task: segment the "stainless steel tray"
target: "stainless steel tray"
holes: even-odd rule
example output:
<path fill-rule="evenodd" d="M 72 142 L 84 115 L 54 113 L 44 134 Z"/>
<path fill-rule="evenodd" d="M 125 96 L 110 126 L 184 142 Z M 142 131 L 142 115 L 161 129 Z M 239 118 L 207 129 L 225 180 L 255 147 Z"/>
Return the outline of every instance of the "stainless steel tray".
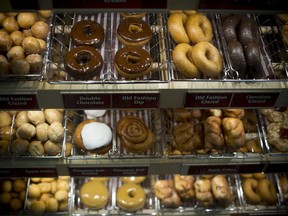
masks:
<path fill-rule="evenodd" d="M 161 122 L 159 110 L 107 110 L 106 114 L 101 117 L 97 117 L 96 120 L 103 122 L 110 126 L 112 130 L 113 135 L 112 140 L 112 147 L 107 154 L 97 154 L 81 150 L 75 143 L 73 139 L 73 134 L 75 129 L 78 124 L 87 118 L 83 110 L 77 110 L 72 117 L 68 117 L 67 122 L 71 125 L 68 130 L 67 133 L 66 141 L 72 143 L 71 155 L 66 158 L 69 159 L 94 159 L 117 158 L 146 158 L 163 157 L 163 144 Z M 118 121 L 121 117 L 127 115 L 133 115 L 138 117 L 144 121 L 147 126 L 151 129 L 155 136 L 155 141 L 152 148 L 146 153 L 140 154 L 132 153 L 128 153 L 125 149 L 121 144 L 120 140 L 116 133 L 116 126 Z"/>
<path fill-rule="evenodd" d="M 143 19 L 150 25 L 152 32 L 152 37 L 149 44 L 143 48 L 149 52 L 153 60 L 153 67 L 150 73 L 146 76 L 133 80 L 128 80 L 118 75 L 114 67 L 114 56 L 117 50 L 122 47 L 117 38 L 117 26 L 122 19 L 119 13 L 76 14 L 65 14 L 55 14 L 54 13 L 50 47 L 47 66 L 47 77 L 49 83 L 71 84 L 92 83 L 96 84 L 111 83 L 133 83 L 168 82 L 170 78 L 167 55 L 166 39 L 166 28 L 163 24 L 164 20 L 164 15 L 157 13 L 147 13 Z M 68 76 L 64 68 L 64 57 L 69 50 L 74 46 L 71 41 L 70 34 L 73 24 L 83 19 L 96 20 L 103 26 L 105 34 L 105 39 L 100 49 L 98 50 L 101 54 L 104 61 L 104 65 L 101 73 L 90 80 L 76 80 Z"/>

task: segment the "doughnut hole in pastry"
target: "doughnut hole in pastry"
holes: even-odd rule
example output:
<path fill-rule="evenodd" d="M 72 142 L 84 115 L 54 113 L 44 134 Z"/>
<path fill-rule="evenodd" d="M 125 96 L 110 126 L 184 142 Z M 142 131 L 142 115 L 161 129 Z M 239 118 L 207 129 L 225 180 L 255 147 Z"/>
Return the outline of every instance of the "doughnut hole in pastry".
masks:
<path fill-rule="evenodd" d="M 218 49 L 212 44 L 208 42 L 199 42 L 193 47 L 192 52 L 192 57 L 193 61 L 196 66 L 203 74 L 204 75 L 209 77 L 214 78 L 220 75 L 223 69 L 223 62 L 222 57 Z"/>
<path fill-rule="evenodd" d="M 119 207 L 124 210 L 129 212 L 133 212 L 138 210 L 144 207 L 146 200 L 146 195 L 144 190 L 140 185 L 132 183 L 128 183 L 124 184 L 118 188 L 116 196 L 116 202 Z"/>

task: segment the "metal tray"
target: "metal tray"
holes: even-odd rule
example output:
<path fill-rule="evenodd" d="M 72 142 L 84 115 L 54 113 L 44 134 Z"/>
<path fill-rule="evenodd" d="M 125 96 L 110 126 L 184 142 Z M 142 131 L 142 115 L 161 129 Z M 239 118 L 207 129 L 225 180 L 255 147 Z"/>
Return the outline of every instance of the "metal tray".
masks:
<path fill-rule="evenodd" d="M 249 141 L 256 141 L 261 148 L 263 150 L 255 152 L 241 148 L 236 151 L 232 152 L 226 149 L 220 152 L 218 151 L 206 152 L 204 148 L 196 151 L 188 152 L 183 152 L 179 151 L 173 152 L 176 148 L 173 146 L 174 136 L 174 126 L 184 123 L 176 121 L 174 111 L 175 113 L 175 109 L 167 109 L 162 111 L 162 118 L 163 118 L 162 122 L 166 122 L 163 125 L 165 132 L 166 153 L 169 158 L 184 158 L 182 157 L 189 158 L 189 157 L 196 158 L 228 158 L 241 159 L 249 157 L 250 158 L 257 158 L 261 159 L 266 152 L 265 150 L 264 143 L 262 139 L 261 128 L 260 124 L 258 120 L 257 113 L 255 110 L 246 110 L 244 118 L 242 120 L 244 128 L 246 143 Z M 207 116 L 205 110 L 200 110 L 202 116 L 201 119 L 192 119 L 188 121 L 191 122 L 203 128 L 204 126 L 204 122 Z M 253 128 L 247 126 L 250 121 L 247 116 L 249 111 L 249 118 L 256 118 L 252 121 L 256 121 L 256 122 Z M 204 131 L 201 137 L 204 143 L 205 136 Z"/>
<path fill-rule="evenodd" d="M 112 147 L 108 153 L 104 154 L 97 154 L 84 151 L 78 148 L 73 139 L 73 134 L 75 129 L 78 124 L 87 118 L 83 110 L 74 111 L 74 115 L 72 117 L 68 117 L 67 122 L 71 125 L 69 130 L 67 132 L 68 136 L 66 138 L 67 142 L 71 141 L 72 145 L 71 155 L 66 158 L 69 159 L 93 159 L 122 158 L 132 158 L 163 157 L 163 144 L 161 122 L 159 110 L 107 110 L 104 116 L 95 118 L 97 120 L 105 123 L 111 127 L 113 136 L 112 139 Z M 121 117 L 128 115 L 133 115 L 138 117 L 144 121 L 147 126 L 151 129 L 155 136 L 155 141 L 152 148 L 148 152 L 144 154 L 128 153 L 125 149 L 121 144 L 120 140 L 116 133 L 116 126 L 118 121 Z"/>
<path fill-rule="evenodd" d="M 123 183 L 119 177 L 110 177 L 108 181 L 105 184 L 109 190 L 110 199 L 107 205 L 103 208 L 98 210 L 84 206 L 81 202 L 80 195 L 80 189 L 83 184 L 89 180 L 89 178 L 75 178 L 74 193 L 75 191 L 74 204 L 72 212 L 72 215 L 128 215 L 156 215 L 157 210 L 155 206 L 155 201 L 149 177 L 146 178 L 144 182 L 140 183 L 140 186 L 144 189 L 146 196 L 146 201 L 144 207 L 140 209 L 135 212 L 127 212 L 118 207 L 116 201 L 116 194 L 118 189 Z"/>
<path fill-rule="evenodd" d="M 153 60 L 153 67 L 150 73 L 142 78 L 140 78 L 133 80 L 128 80 L 118 75 L 114 67 L 114 56 L 118 49 L 122 47 L 117 38 L 117 27 L 122 19 L 119 13 L 76 14 L 56 14 L 54 13 L 50 48 L 48 57 L 47 74 L 48 82 L 54 84 L 84 84 L 91 83 L 95 84 L 100 83 L 133 83 L 168 82 L 170 78 L 167 56 L 167 50 L 166 43 L 167 39 L 165 33 L 167 28 L 163 25 L 164 17 L 161 13 L 147 13 L 143 19 L 150 25 L 152 32 L 152 37 L 149 44 L 143 48 L 149 52 Z M 103 57 L 104 65 L 101 73 L 90 80 L 76 80 L 68 76 L 64 68 L 64 58 L 67 52 L 74 46 L 71 41 L 70 34 L 73 24 L 84 19 L 95 20 L 103 26 L 105 34 L 105 39 L 99 51 Z"/>

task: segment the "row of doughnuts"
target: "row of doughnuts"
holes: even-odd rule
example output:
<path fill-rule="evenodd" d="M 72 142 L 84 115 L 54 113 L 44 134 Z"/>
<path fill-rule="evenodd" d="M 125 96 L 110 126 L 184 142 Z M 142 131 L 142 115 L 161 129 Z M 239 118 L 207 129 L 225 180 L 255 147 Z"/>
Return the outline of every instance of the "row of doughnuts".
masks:
<path fill-rule="evenodd" d="M 228 51 L 233 69 L 238 72 L 238 77 L 243 79 L 248 77 L 257 78 L 262 78 L 262 68 L 260 48 L 261 45 L 260 40 L 260 33 L 258 29 L 258 25 L 254 19 L 246 16 L 242 16 L 237 14 L 238 15 L 222 15 L 222 26 L 223 32 L 227 45 Z"/>
<path fill-rule="evenodd" d="M 233 196 L 226 176 L 222 175 L 206 175 L 195 177 L 190 175 L 184 176 L 178 174 L 173 176 L 173 179 L 158 180 L 155 182 L 154 189 L 155 196 L 158 198 L 165 207 L 177 207 L 181 206 L 183 202 L 193 199 L 197 201 L 200 206 L 207 207 L 212 207 L 216 205 L 228 207 L 233 201 Z"/>
<path fill-rule="evenodd" d="M 171 110 L 168 114 L 168 118 L 174 118 L 171 128 L 171 131 L 173 138 L 172 144 L 175 149 L 183 153 L 195 152 L 202 153 L 230 151 L 255 152 L 260 153 L 263 151 L 258 138 L 245 139 L 245 131 L 249 133 L 258 131 L 254 128 L 256 124 L 256 116 L 243 109 L 216 109 L 206 110 L 174 109 L 173 116 L 171 116 Z M 173 153 L 178 154 L 175 150 Z M 250 126 L 252 123 L 254 126 Z"/>
<path fill-rule="evenodd" d="M 119 208 L 127 212 L 135 212 L 143 208 L 146 202 L 146 194 L 141 184 L 147 178 L 143 176 L 136 177 L 132 176 L 126 177 L 120 177 L 121 183 L 117 189 L 116 196 L 116 203 Z M 110 179 L 105 177 L 95 177 L 89 179 L 80 185 L 79 195 L 80 201 L 84 208 L 88 208 L 90 209 L 97 210 L 105 208 L 112 199 L 110 190 L 111 188 L 108 189 L 108 185 Z"/>
<path fill-rule="evenodd" d="M 180 11 L 171 13 L 168 19 L 167 23 L 169 32 L 174 41 L 177 43 L 172 52 L 172 58 L 174 63 L 177 70 L 186 77 L 191 78 L 198 78 L 202 75 L 213 78 L 217 77 L 221 73 L 223 69 L 223 62 L 222 57 L 218 49 L 211 43 L 213 38 L 213 30 L 212 25 L 210 21 L 204 14 L 200 13 L 192 13 L 188 15 L 185 13 Z"/>
<path fill-rule="evenodd" d="M 0 26 L 2 27 L 0 31 L 0 75 L 13 74 L 21 74 L 23 75 L 31 73 L 39 73 L 41 70 L 43 62 L 43 54 L 46 49 L 46 40 L 50 31 L 49 26 L 49 21 L 52 11 L 44 11 L 33 12 L 5 13 L 0 13 Z"/>

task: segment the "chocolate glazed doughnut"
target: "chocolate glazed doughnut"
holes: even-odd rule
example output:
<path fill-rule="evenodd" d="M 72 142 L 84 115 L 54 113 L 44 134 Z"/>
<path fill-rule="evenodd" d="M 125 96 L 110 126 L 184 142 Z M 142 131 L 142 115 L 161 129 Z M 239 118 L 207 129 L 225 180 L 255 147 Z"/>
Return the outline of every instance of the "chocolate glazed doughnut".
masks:
<path fill-rule="evenodd" d="M 74 24 L 74 25 L 71 30 L 71 36 L 73 41 L 75 45 L 85 45 L 90 46 L 88 45 L 100 47 L 104 40 L 104 30 L 102 26 L 96 22 L 89 20 L 82 20 Z"/>
<path fill-rule="evenodd" d="M 117 133 L 120 138 L 121 142 L 121 144 L 125 147 L 128 152 L 137 153 L 144 153 L 148 151 L 151 147 L 154 141 L 154 136 L 153 132 L 149 129 L 141 119 L 135 116 L 125 116 L 118 121 L 117 128 Z"/>
<path fill-rule="evenodd" d="M 242 45 L 246 45 L 249 43 L 254 43 L 259 44 L 260 42 L 260 34 L 258 28 L 258 26 L 254 19 L 252 18 L 244 17 L 246 18 L 243 18 L 241 23 L 239 27 L 238 37 L 240 42 Z"/>
<path fill-rule="evenodd" d="M 64 61 L 65 69 L 67 73 L 71 76 L 76 79 L 85 80 L 89 79 L 93 77 L 99 72 L 100 72 L 103 66 L 103 61 L 102 57 L 97 50 L 92 47 L 86 46 L 81 46 L 71 49 L 66 55 Z"/>
<path fill-rule="evenodd" d="M 238 28 L 241 22 L 241 18 L 242 19 L 240 15 L 231 15 L 224 18 L 222 26 L 223 26 L 223 33 L 227 43 L 233 42 L 238 40 L 237 33 Z"/>
<path fill-rule="evenodd" d="M 261 57 L 259 48 L 258 44 L 253 43 L 249 43 L 245 45 L 245 53 L 247 64 L 249 68 L 249 73 L 253 78 L 257 78 L 258 79 L 262 77 L 262 70 Z"/>
<path fill-rule="evenodd" d="M 147 44 L 150 40 L 152 36 L 152 32 L 149 25 L 147 23 L 140 19 L 136 18 L 126 18 L 126 19 L 122 21 L 119 25 L 117 29 L 117 35 L 118 39 L 123 45 L 128 46 L 143 46 Z"/>
<path fill-rule="evenodd" d="M 139 77 L 143 77 L 144 76 L 150 72 L 152 68 L 152 59 L 149 53 L 145 50 L 139 47 L 123 47 L 116 52 L 115 59 L 115 66 L 118 73 L 122 76 L 128 79 L 135 79 Z"/>
<path fill-rule="evenodd" d="M 228 44 L 228 53 L 229 53 L 232 66 L 232 68 L 236 71 L 238 71 L 238 77 L 242 79 L 246 77 L 247 71 L 247 65 L 244 53 L 243 47 L 241 43 L 237 41 L 233 41 Z"/>

